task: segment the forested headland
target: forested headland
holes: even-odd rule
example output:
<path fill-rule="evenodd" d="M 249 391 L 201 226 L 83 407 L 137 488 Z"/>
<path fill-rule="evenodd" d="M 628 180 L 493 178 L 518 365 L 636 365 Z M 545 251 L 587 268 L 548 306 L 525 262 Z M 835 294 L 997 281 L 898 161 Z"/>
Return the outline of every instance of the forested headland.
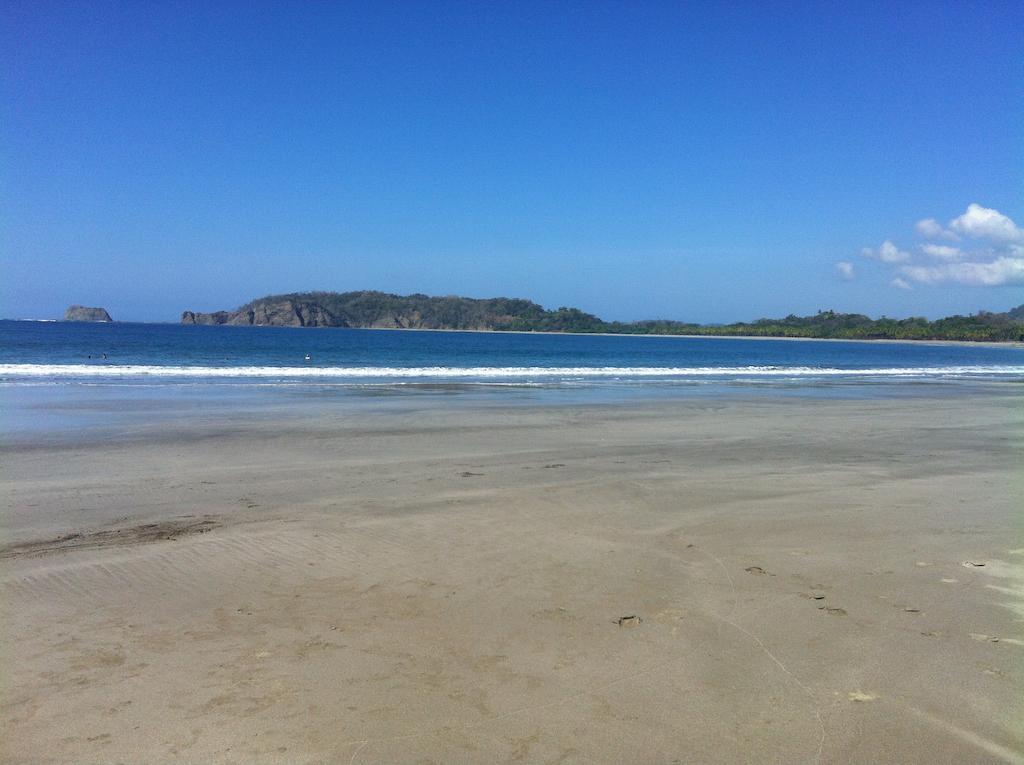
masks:
<path fill-rule="evenodd" d="M 931 321 L 923 317 L 873 319 L 865 315 L 824 310 L 810 316 L 790 316 L 727 324 L 705 324 L 659 319 L 630 322 L 607 321 L 576 308 L 566 307 L 549 310 L 530 300 L 510 298 L 477 299 L 454 296 L 435 297 L 419 294 L 405 296 L 373 291 L 341 293 L 323 292 L 292 293 L 261 298 L 233 310 L 208 313 L 184 311 L 181 323 L 266 326 L 382 328 L 554 332 L 858 339 L 991 341 L 1024 341 L 1024 304 L 1003 313 L 985 312 L 952 316 Z"/>

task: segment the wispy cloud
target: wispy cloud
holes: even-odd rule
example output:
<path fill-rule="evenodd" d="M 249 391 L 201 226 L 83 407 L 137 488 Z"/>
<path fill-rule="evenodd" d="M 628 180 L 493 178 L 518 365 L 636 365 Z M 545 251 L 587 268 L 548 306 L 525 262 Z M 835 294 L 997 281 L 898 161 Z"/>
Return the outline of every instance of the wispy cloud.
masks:
<path fill-rule="evenodd" d="M 872 248 L 866 247 L 861 250 L 861 256 L 868 258 L 878 260 L 885 263 L 900 263 L 910 260 L 911 256 L 910 253 L 900 250 L 891 240 L 886 240 L 877 248 Z"/>
<path fill-rule="evenodd" d="M 846 261 L 841 261 L 834 264 L 841 279 L 845 281 L 853 281 L 856 277 L 855 268 L 853 263 Z"/>
<path fill-rule="evenodd" d="M 957 260 L 962 256 L 962 252 L 959 247 L 929 243 L 925 243 L 920 246 L 921 251 L 933 258 L 944 260 Z"/>
<path fill-rule="evenodd" d="M 958 239 L 957 235 L 944 227 L 933 218 L 929 218 L 918 221 L 915 227 L 919 235 L 928 239 Z"/>
<path fill-rule="evenodd" d="M 918 244 L 916 256 L 887 239 L 877 248 L 863 248 L 860 255 L 893 267 L 891 286 L 910 290 L 914 283 L 925 285 L 999 286 L 1024 282 L 1024 230 L 1009 217 L 997 210 L 971 202 L 964 213 L 952 219 L 944 226 L 934 218 L 925 218 L 914 224 L 917 235 L 925 241 Z M 936 239 L 957 242 L 958 246 L 937 243 Z"/>
<path fill-rule="evenodd" d="M 900 268 L 901 273 L 914 281 L 931 285 L 953 283 L 971 286 L 997 286 L 1024 281 L 1024 258 L 1001 257 L 991 262 L 973 262 L 953 263 L 934 266 L 907 265 Z"/>

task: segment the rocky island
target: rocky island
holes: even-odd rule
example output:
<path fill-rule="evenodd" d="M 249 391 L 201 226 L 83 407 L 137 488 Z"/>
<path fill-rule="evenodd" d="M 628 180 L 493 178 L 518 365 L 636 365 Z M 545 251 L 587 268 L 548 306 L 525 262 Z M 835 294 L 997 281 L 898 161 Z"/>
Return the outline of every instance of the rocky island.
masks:
<path fill-rule="evenodd" d="M 64 321 L 85 322 L 112 322 L 113 320 L 107 311 L 101 307 L 89 307 L 78 305 L 71 305 L 66 310 L 64 314 Z"/>
<path fill-rule="evenodd" d="M 967 316 L 952 316 L 931 321 L 923 317 L 873 319 L 862 314 L 822 311 L 810 316 L 790 316 L 727 324 L 706 325 L 661 319 L 630 322 L 608 322 L 576 308 L 562 307 L 551 311 L 530 300 L 503 297 L 482 299 L 453 296 L 435 297 L 419 294 L 404 296 L 374 291 L 349 292 L 307 292 L 266 296 L 233 310 L 207 313 L 184 311 L 180 320 L 182 324 L 305 327 L 375 328 L 635 334 L 913 340 L 998 341 L 1024 342 L 1024 305 L 999 313 L 983 311 Z"/>
<path fill-rule="evenodd" d="M 490 330 L 529 329 L 537 327 L 545 317 L 554 313 L 529 300 L 507 298 L 475 299 L 455 296 L 435 297 L 419 294 L 404 296 L 372 291 L 357 291 L 344 293 L 322 292 L 294 293 L 260 298 L 234 310 L 205 313 L 185 311 L 181 319 L 182 324 L 202 324 L 313 327 Z M 572 331 L 571 322 L 554 322 L 551 331 Z M 587 314 L 575 312 L 586 319 L 587 326 L 601 320 Z"/>

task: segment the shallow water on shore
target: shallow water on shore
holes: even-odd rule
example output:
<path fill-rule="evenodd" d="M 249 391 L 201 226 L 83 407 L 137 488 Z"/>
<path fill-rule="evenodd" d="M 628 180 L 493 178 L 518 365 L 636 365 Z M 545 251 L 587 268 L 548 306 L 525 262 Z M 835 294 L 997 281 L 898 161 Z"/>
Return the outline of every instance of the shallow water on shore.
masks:
<path fill-rule="evenodd" d="M 4 441 L 11 446 L 41 438 L 65 440 L 118 438 L 127 434 L 173 425 L 186 428 L 193 423 L 216 421 L 225 423 L 275 418 L 306 421 L 329 417 L 471 409 L 621 406 L 666 402 L 714 401 L 726 406 L 731 402 L 786 400 L 857 400 L 870 401 L 955 398 L 966 396 L 1020 396 L 1024 383 L 1011 380 L 946 379 L 930 378 L 889 380 L 838 377 L 834 379 L 808 380 L 763 379 L 634 381 L 600 380 L 507 385 L 502 383 L 452 381 L 351 383 L 314 381 L 283 383 L 197 381 L 185 382 L 72 381 L 25 383 L 0 382 Z"/>

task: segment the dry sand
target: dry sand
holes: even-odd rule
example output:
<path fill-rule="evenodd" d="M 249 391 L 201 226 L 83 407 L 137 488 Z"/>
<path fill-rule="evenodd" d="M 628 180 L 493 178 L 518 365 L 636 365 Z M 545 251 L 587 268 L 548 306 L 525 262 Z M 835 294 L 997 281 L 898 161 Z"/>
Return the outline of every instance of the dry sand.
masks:
<path fill-rule="evenodd" d="M 471 408 L 457 403 L 416 411 L 329 411 L 316 416 L 174 422 L 113 438 L 23 442 L 2 448 L 3 687 L 0 756 L 7 762 L 680 762 L 890 762 L 913 763 L 1024 762 L 1020 699 L 1024 683 L 1024 543 L 1021 539 L 1021 395 L 967 395 L 868 401 L 711 399 L 596 407 Z"/>

